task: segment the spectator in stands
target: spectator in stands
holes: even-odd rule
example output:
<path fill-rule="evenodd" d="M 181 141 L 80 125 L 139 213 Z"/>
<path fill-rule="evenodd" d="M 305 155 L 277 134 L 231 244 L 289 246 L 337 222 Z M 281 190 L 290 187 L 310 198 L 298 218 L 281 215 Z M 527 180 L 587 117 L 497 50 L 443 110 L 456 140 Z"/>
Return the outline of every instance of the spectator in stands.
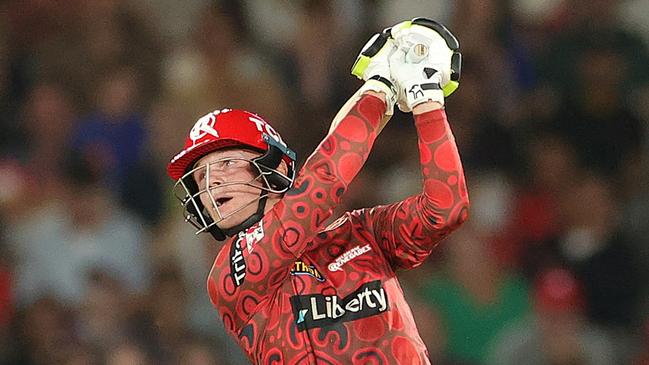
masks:
<path fill-rule="evenodd" d="M 566 186 L 567 191 L 561 204 L 561 229 L 556 237 L 540 244 L 531 245 L 525 255 L 526 264 L 525 268 L 530 277 L 535 277 L 547 267 L 559 265 L 570 269 L 583 284 L 586 305 L 585 310 L 588 319 L 611 330 L 619 330 L 623 333 L 628 333 L 636 325 L 642 282 L 632 244 L 620 229 L 619 212 L 615 195 L 610 183 L 606 178 L 592 174 L 581 177 L 579 184 Z"/>
<path fill-rule="evenodd" d="M 617 363 L 612 343 L 607 340 L 606 334 L 589 323 L 584 315 L 585 298 L 580 284 L 567 269 L 552 268 L 540 274 L 534 286 L 533 294 L 534 312 L 532 316 L 515 324 L 505 331 L 490 355 L 489 364 L 508 365 L 524 364 L 529 365 L 611 365 Z"/>
<path fill-rule="evenodd" d="M 504 329 L 527 315 L 529 311 L 528 289 L 524 280 L 513 273 L 505 272 L 500 268 L 485 236 L 472 225 L 467 225 L 450 237 L 446 246 L 448 253 L 446 260 L 448 267 L 440 276 L 429 281 L 421 293 L 422 297 L 427 303 L 431 303 L 433 309 L 440 318 L 432 320 L 442 325 L 438 330 L 445 339 L 444 361 L 466 364 L 484 364 L 490 347 Z M 433 359 L 439 361 L 443 359 Z"/>
<path fill-rule="evenodd" d="M 27 305 L 47 293 L 57 298 L 67 305 L 78 306 L 86 288 L 86 273 L 95 268 L 102 268 L 112 273 L 123 282 L 130 291 L 141 292 L 147 287 L 149 261 L 146 255 L 148 242 L 141 223 L 134 217 L 123 211 L 110 200 L 110 195 L 100 183 L 96 174 L 78 155 L 70 157 L 65 170 L 65 193 L 59 195 L 43 196 L 39 204 L 23 215 L 9 228 L 10 247 L 16 254 L 15 282 L 18 305 Z"/>

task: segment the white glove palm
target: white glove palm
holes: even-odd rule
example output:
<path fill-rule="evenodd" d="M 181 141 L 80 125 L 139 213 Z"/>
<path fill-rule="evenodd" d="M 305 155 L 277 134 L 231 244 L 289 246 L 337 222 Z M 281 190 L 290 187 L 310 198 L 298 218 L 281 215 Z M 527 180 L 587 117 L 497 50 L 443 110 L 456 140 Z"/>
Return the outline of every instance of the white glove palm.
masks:
<path fill-rule="evenodd" d="M 444 26 L 431 20 L 422 18 L 417 18 L 410 21 L 402 22 L 391 28 L 391 34 L 398 48 L 390 57 L 391 76 L 398 88 L 398 102 L 400 110 L 404 112 L 410 112 L 416 105 L 428 101 L 434 101 L 444 104 L 444 98 L 457 89 L 459 82 L 461 59 L 460 53 L 456 51 L 459 47 L 457 40 Z"/>

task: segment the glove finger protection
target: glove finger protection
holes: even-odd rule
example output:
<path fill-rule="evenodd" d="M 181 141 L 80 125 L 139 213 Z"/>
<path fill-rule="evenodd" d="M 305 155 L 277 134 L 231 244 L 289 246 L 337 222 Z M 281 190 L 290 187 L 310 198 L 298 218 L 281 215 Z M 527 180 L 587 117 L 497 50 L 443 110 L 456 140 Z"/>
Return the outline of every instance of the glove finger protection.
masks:
<path fill-rule="evenodd" d="M 361 92 L 368 91 L 383 92 L 386 96 L 387 106 L 386 115 L 393 115 L 393 108 L 397 98 L 397 94 L 396 89 L 391 77 L 389 58 L 397 48 L 391 36 L 389 27 L 382 32 L 373 35 L 363 47 L 351 69 L 351 74 L 367 82 L 361 88 Z"/>

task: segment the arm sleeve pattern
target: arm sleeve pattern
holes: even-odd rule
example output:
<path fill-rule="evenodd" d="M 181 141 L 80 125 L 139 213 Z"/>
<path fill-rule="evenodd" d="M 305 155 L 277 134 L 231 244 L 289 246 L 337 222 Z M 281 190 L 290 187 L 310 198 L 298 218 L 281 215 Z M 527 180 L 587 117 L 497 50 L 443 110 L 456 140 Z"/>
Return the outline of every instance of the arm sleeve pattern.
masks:
<path fill-rule="evenodd" d="M 444 110 L 437 110 L 414 116 L 418 137 L 419 156 L 423 178 L 423 191 L 419 195 L 413 196 L 394 204 L 373 208 L 362 213 L 371 225 L 378 242 L 393 268 L 411 268 L 421 265 L 440 241 L 467 219 L 469 202 L 467 189 L 460 157 Z"/>
<path fill-rule="evenodd" d="M 286 280 L 295 261 L 304 252 L 313 248 L 314 236 L 322 229 L 350 183 L 360 170 L 367 158 L 379 131 L 379 126 L 386 104 L 374 96 L 364 95 L 341 121 L 326 137 L 308 159 L 296 178 L 294 186 L 251 230 L 234 238 L 224 246 L 218 254 L 208 280 L 208 291 L 213 304 L 221 314 L 227 330 L 238 335 L 254 313 L 263 308 L 262 303 L 269 299 Z"/>

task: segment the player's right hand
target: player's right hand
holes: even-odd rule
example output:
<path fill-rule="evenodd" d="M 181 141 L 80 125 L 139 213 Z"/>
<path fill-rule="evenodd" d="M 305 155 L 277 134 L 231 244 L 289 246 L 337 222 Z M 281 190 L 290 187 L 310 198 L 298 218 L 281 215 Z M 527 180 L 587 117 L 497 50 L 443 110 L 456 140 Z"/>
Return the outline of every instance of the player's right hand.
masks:
<path fill-rule="evenodd" d="M 366 81 L 361 90 L 365 91 L 369 90 L 377 92 L 383 92 L 386 96 L 387 105 L 388 103 L 386 114 L 392 115 L 397 96 L 397 91 L 391 77 L 389 58 L 397 48 L 391 36 L 391 31 L 388 27 L 383 32 L 373 35 L 363 47 L 352 67 L 351 73 L 361 79 Z"/>
<path fill-rule="evenodd" d="M 456 90 L 459 85 L 459 81 L 461 69 L 461 55 L 458 51 L 459 43 L 453 34 L 441 24 L 427 18 L 415 18 L 415 19 L 397 24 L 391 28 L 391 34 L 398 49 L 390 57 L 390 63 L 391 75 L 399 90 L 398 97 L 398 104 L 401 111 L 410 112 L 416 105 L 428 101 L 433 101 L 444 104 L 444 99 Z"/>

